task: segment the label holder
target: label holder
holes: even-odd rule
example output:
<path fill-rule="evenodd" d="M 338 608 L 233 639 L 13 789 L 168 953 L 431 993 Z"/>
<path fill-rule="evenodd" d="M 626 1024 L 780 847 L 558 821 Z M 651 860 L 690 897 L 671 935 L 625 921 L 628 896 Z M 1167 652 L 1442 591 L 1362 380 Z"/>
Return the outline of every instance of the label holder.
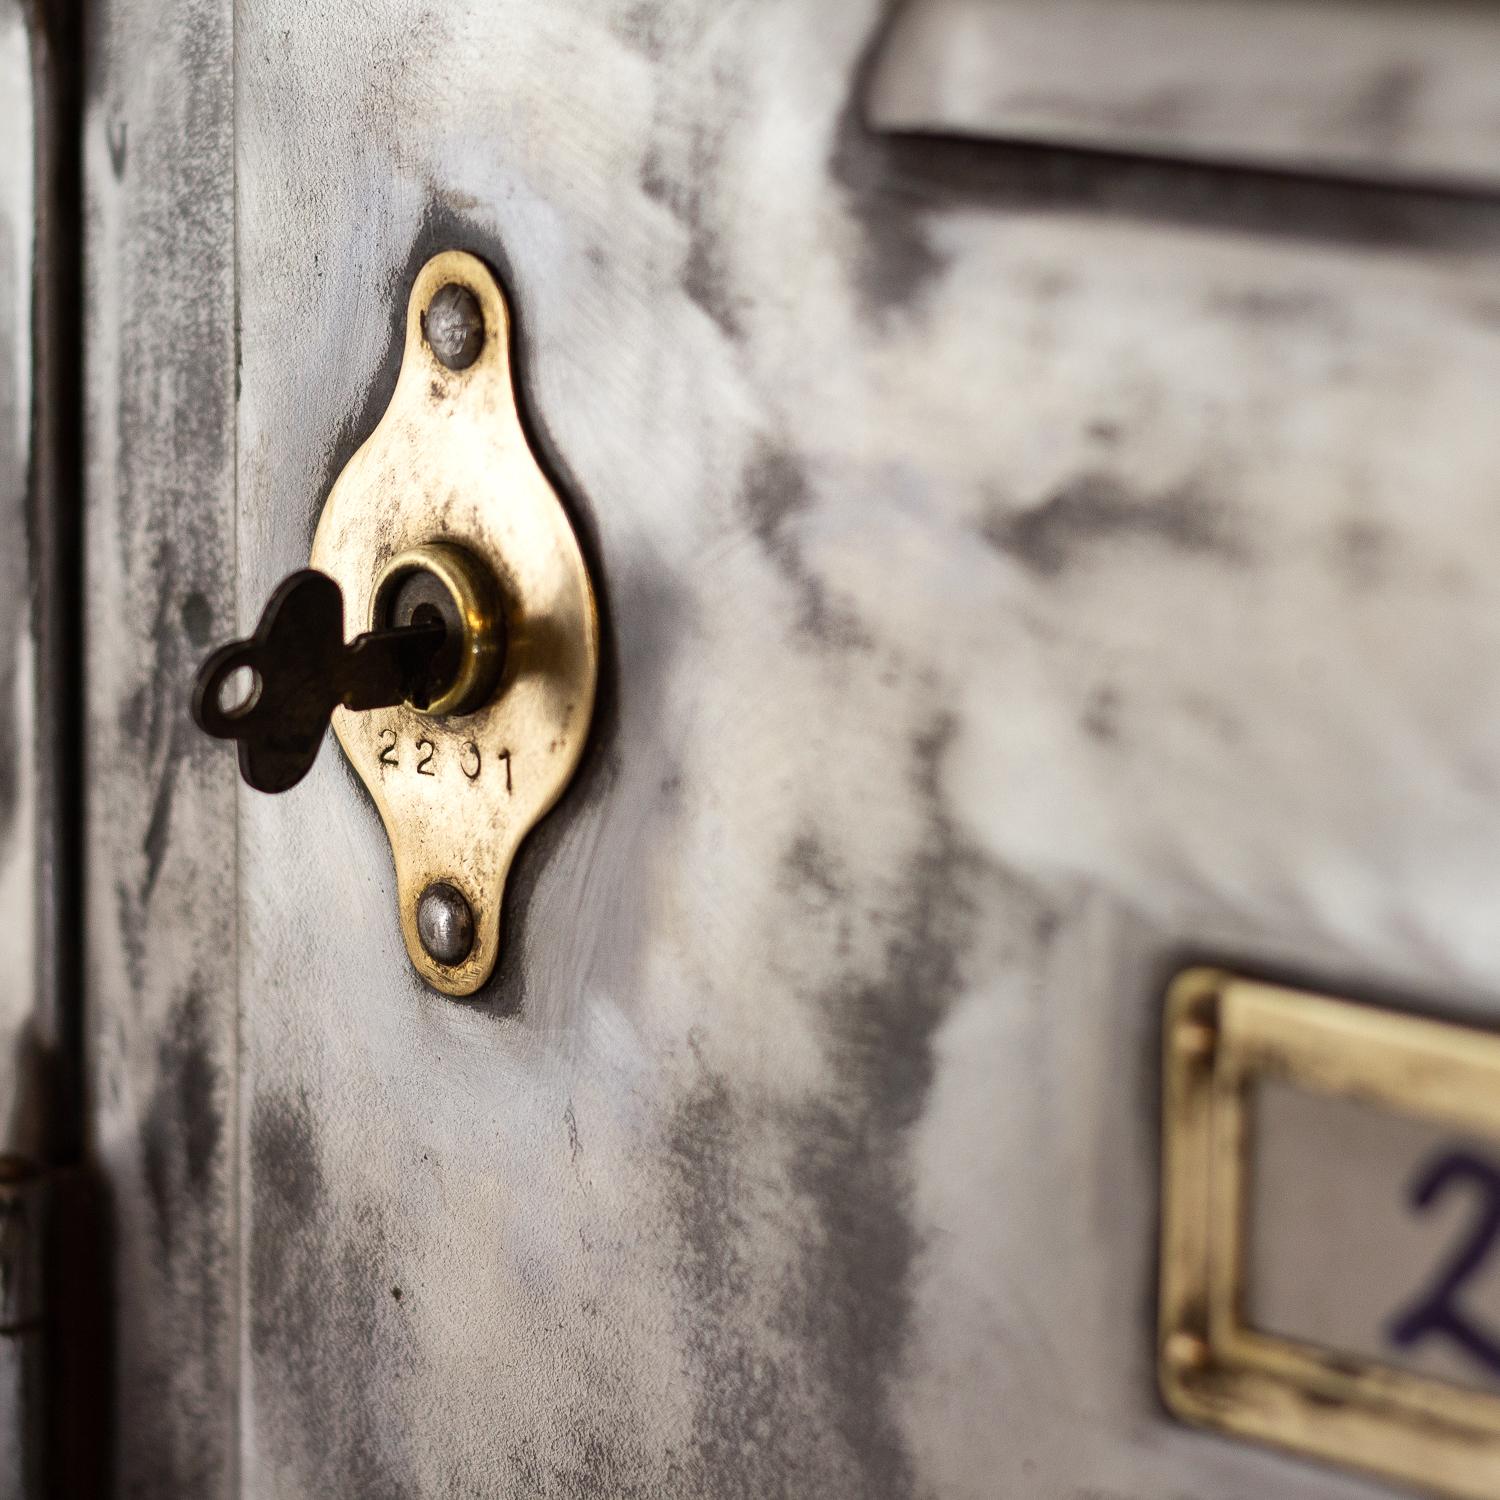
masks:
<path fill-rule="evenodd" d="M 1161 1392 L 1171 1412 L 1188 1422 L 1391 1478 L 1458 1500 L 1488 1500 L 1500 1492 L 1500 1397 L 1329 1348 L 1255 1330 L 1244 1317 L 1253 1088 L 1273 1079 L 1500 1140 L 1500 1037 L 1482 1030 L 1391 1012 L 1244 978 L 1216 969 L 1194 968 L 1178 976 L 1168 990 L 1164 1036 L 1164 1152 L 1158 1367 Z"/>

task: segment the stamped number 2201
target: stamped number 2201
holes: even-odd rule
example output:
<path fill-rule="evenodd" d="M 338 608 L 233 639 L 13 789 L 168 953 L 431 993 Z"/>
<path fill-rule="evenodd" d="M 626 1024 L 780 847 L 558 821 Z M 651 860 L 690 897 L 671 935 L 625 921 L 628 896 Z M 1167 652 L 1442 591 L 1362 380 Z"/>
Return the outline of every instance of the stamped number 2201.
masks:
<path fill-rule="evenodd" d="M 506 793 L 513 791 L 511 751 L 507 748 L 487 752 L 475 739 L 462 740 L 454 751 L 426 737 L 416 737 L 408 742 L 402 740 L 394 729 L 387 727 L 379 732 L 379 763 L 384 771 L 388 768 L 404 768 L 421 776 L 437 776 L 450 759 L 469 782 L 475 782 L 483 775 L 503 776 Z"/>

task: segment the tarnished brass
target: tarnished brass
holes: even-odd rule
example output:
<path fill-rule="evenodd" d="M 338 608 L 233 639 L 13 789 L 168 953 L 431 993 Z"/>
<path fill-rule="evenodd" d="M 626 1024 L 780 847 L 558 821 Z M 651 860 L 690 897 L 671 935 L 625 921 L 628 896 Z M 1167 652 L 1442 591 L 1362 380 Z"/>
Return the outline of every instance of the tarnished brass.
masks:
<path fill-rule="evenodd" d="M 509 310 L 501 287 L 486 266 L 472 255 L 449 250 L 428 261 L 414 280 L 407 311 L 404 355 L 393 398 L 376 428 L 345 468 L 328 497 L 314 540 L 311 563 L 341 584 L 352 621 L 374 629 L 403 577 L 418 570 L 435 575 L 454 598 L 465 622 L 464 666 L 447 692 L 425 712 L 408 705 L 368 714 L 337 710 L 332 721 L 340 744 L 377 804 L 393 849 L 402 932 L 411 962 L 432 986 L 452 996 L 472 995 L 492 973 L 498 955 L 501 907 L 507 875 L 519 844 L 560 795 L 581 758 L 592 714 L 598 669 L 598 625 L 594 598 L 578 542 L 555 492 L 531 451 L 519 417 L 512 380 Z M 473 910 L 474 938 L 466 957 L 449 968 L 429 957 L 418 932 L 417 907 L 423 892 L 436 881 L 454 887 Z M 440 289 L 466 289 L 479 305 L 484 325 L 476 357 L 456 370 L 440 360 L 425 340 L 425 316 Z"/>
<path fill-rule="evenodd" d="M 1258 1081 L 1275 1080 L 1492 1138 L 1500 1137 L 1500 1036 L 1251 981 L 1212 969 L 1193 969 L 1179 976 L 1169 990 L 1165 1018 L 1163 1212 L 1158 1347 L 1159 1382 L 1168 1407 L 1188 1421 L 1382 1475 L 1455 1500 L 1490 1500 L 1500 1493 L 1500 1397 L 1318 1345 L 1256 1331 L 1245 1319 L 1248 1180 L 1254 1152 L 1249 1095 Z"/>

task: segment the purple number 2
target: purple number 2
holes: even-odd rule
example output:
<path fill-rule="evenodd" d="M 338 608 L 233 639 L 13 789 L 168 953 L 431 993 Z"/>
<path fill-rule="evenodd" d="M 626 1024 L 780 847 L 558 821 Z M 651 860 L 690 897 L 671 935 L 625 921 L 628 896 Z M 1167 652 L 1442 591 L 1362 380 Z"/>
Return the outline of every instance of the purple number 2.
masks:
<path fill-rule="evenodd" d="M 1500 1169 L 1467 1150 L 1449 1150 L 1432 1161 L 1412 1184 L 1409 1203 L 1419 1212 L 1428 1210 L 1452 1185 L 1468 1182 L 1477 1192 L 1477 1211 L 1461 1244 L 1438 1269 L 1431 1287 L 1394 1318 L 1386 1331 L 1396 1347 L 1405 1349 L 1435 1336 L 1448 1339 L 1493 1375 L 1500 1375 L 1500 1338 L 1474 1323 L 1457 1303 L 1464 1284 L 1482 1267 L 1500 1235 Z"/>

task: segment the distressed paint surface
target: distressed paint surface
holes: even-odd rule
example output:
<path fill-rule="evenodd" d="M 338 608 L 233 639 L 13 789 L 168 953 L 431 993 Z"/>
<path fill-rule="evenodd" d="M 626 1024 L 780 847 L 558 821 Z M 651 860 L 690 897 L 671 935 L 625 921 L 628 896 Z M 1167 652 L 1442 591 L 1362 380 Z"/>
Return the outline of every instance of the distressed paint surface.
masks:
<path fill-rule="evenodd" d="M 114 1410 L 99 1415 L 115 1446 L 115 1491 L 126 1496 L 217 1496 L 234 1494 L 234 1227 L 235 987 L 234 768 L 191 728 L 186 697 L 196 659 L 233 625 L 234 358 L 231 13 L 227 0 L 115 0 L 93 7 L 85 136 L 88 298 L 86 901 L 92 1156 L 107 1187 L 115 1304 Z"/>
<path fill-rule="evenodd" d="M 1187 950 L 1250 959 L 1492 1011 L 1497 778 L 1495 548 L 1500 214 L 1484 205 L 868 135 L 859 126 L 875 4 L 362 4 L 200 0 L 100 14 L 90 115 L 90 941 L 99 1150 L 115 1188 L 121 1292 L 119 1490 L 134 1494 L 920 1497 L 1199 1500 L 1373 1496 L 1373 1487 L 1177 1428 L 1160 1413 L 1152 1381 L 1157 1027 L 1162 978 Z M 515 300 L 529 413 L 589 552 L 605 613 L 607 689 L 581 778 L 520 857 L 494 985 L 468 1006 L 425 992 L 407 970 L 379 818 L 330 743 L 307 783 L 282 798 L 233 797 L 232 758 L 186 730 L 191 663 L 306 558 L 323 493 L 389 395 L 410 274 L 445 245 L 489 256 Z"/>
<path fill-rule="evenodd" d="M 238 138 L 243 392 L 240 408 L 239 549 L 246 614 L 305 553 L 325 486 L 385 400 L 407 278 L 440 245 L 477 249 L 505 271 L 523 332 L 523 383 L 603 583 L 614 687 L 583 778 L 523 855 L 499 977 L 479 1005 L 443 1002 L 410 979 L 396 930 L 390 862 L 374 813 L 332 755 L 286 799 L 242 799 L 244 1078 L 244 1473 L 248 1493 L 806 1496 L 1353 1497 L 1369 1487 L 1175 1428 L 1158 1410 L 1151 1369 L 1157 1015 L 1162 976 L 1186 946 L 1472 998 L 1492 990 L 1496 825 L 1495 429 L 1486 408 L 1500 371 L 1492 210 L 943 147 L 900 149 L 859 130 L 859 83 L 880 15 L 872 5 L 400 5 L 323 9 L 241 0 Z"/>

